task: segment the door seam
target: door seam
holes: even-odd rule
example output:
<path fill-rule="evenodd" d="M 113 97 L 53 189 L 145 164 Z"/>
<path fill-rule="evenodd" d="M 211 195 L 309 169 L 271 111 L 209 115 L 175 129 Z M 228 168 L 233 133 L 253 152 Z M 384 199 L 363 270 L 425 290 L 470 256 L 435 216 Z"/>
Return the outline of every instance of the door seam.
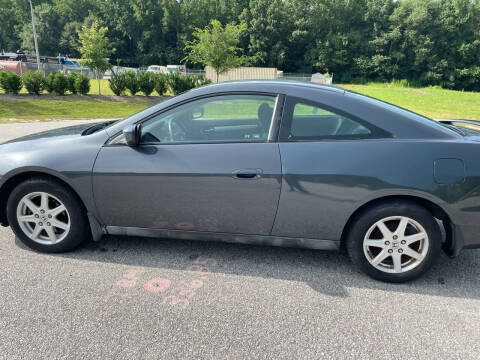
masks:
<path fill-rule="evenodd" d="M 279 156 L 280 164 L 280 186 L 275 213 L 271 229 L 269 234 L 272 235 L 273 231 L 276 221 L 278 213 L 280 200 L 282 192 L 283 186 L 283 165 L 281 153 L 280 149 L 280 145 L 281 144 L 277 143 L 277 147 Z"/>

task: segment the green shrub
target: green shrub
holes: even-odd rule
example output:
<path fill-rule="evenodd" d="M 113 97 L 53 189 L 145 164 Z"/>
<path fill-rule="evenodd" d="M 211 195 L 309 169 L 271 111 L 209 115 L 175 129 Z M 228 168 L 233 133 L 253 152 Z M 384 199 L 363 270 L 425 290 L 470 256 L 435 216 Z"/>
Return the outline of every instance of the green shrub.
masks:
<path fill-rule="evenodd" d="M 138 86 L 141 92 L 143 92 L 145 96 L 148 96 L 154 91 L 156 83 L 154 74 L 150 72 L 140 72 L 137 74 Z"/>
<path fill-rule="evenodd" d="M 66 76 L 60 72 L 56 72 L 54 76 L 53 81 L 53 89 L 56 94 L 64 96 L 68 88 L 68 80 Z"/>
<path fill-rule="evenodd" d="M 74 87 L 77 93 L 80 94 L 84 95 L 89 93 L 90 89 L 90 82 L 89 78 L 85 75 L 81 74 L 77 74 L 74 84 Z"/>
<path fill-rule="evenodd" d="M 55 92 L 54 85 L 54 80 L 55 74 L 53 73 L 51 73 L 45 77 L 44 82 L 44 88 L 49 94 L 53 94 Z"/>
<path fill-rule="evenodd" d="M 67 76 L 68 86 L 68 91 L 70 91 L 70 93 L 75 94 L 77 93 L 77 89 L 75 87 L 75 82 L 78 77 L 80 74 L 76 72 L 72 72 Z"/>
<path fill-rule="evenodd" d="M 167 77 L 167 82 L 173 94 L 177 95 L 199 86 L 205 85 L 211 83 L 211 81 L 207 79 L 202 75 L 182 75 L 178 72 L 170 73 Z"/>
<path fill-rule="evenodd" d="M 2 85 L 4 81 L 4 79 L 3 81 L 4 77 L 6 77 L 7 72 L 5 71 L 0 71 L 0 89 L 3 89 L 3 85 Z"/>
<path fill-rule="evenodd" d="M 391 86 L 396 87 L 410 87 L 411 85 L 408 81 L 407 79 L 402 79 L 398 80 L 396 79 L 392 79 L 392 81 L 390 83 Z"/>
<path fill-rule="evenodd" d="M 61 95 L 65 95 L 65 92 L 68 90 L 69 82 L 66 76 L 61 73 L 62 72 L 59 72 L 55 73 L 50 73 L 44 80 L 44 86 L 48 93 L 53 94 Z"/>
<path fill-rule="evenodd" d="M 22 79 L 20 76 L 13 72 L 5 72 L 1 71 L 0 74 L 2 74 L 0 77 L 0 87 L 8 94 L 18 94 L 22 88 L 23 84 L 22 83 Z"/>
<path fill-rule="evenodd" d="M 168 89 L 167 76 L 164 74 L 156 74 L 155 77 L 155 89 L 159 96 L 160 95 L 161 96 L 165 94 Z"/>
<path fill-rule="evenodd" d="M 127 78 L 125 73 L 118 73 L 114 75 L 109 79 L 109 86 L 113 93 L 118 96 L 122 96 L 125 92 L 127 88 Z"/>
<path fill-rule="evenodd" d="M 132 70 L 129 70 L 124 73 L 126 78 L 126 88 L 130 91 L 131 95 L 135 95 L 140 91 L 138 78 L 136 72 Z"/>
<path fill-rule="evenodd" d="M 202 86 L 207 85 L 211 83 L 212 83 L 212 81 L 208 79 L 203 75 L 198 75 L 197 78 L 197 86 Z"/>
<path fill-rule="evenodd" d="M 196 76 L 192 75 L 182 75 L 177 71 L 169 74 L 167 79 L 168 83 L 173 95 L 177 95 L 187 91 L 196 87 L 197 85 L 197 80 Z"/>
<path fill-rule="evenodd" d="M 42 73 L 38 71 L 28 71 L 22 76 L 23 83 L 28 93 L 31 94 L 40 95 L 44 87 L 44 81 Z"/>

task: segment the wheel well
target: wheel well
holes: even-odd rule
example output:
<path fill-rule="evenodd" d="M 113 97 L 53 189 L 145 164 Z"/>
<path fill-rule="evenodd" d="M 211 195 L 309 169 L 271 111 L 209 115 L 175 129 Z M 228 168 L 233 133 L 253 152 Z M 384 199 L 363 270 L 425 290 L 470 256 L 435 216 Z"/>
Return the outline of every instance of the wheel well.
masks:
<path fill-rule="evenodd" d="M 433 217 L 442 221 L 443 231 L 445 234 L 445 241 L 444 248 L 447 253 L 453 248 L 453 242 L 454 240 L 451 229 L 451 221 L 448 215 L 441 207 L 430 201 L 420 197 L 404 195 L 398 196 L 388 196 L 372 200 L 364 204 L 355 211 L 350 217 L 344 227 L 341 238 L 341 246 L 343 247 L 351 225 L 359 215 L 367 209 L 378 205 L 385 202 L 388 202 L 397 200 L 413 202 L 425 208 L 431 213 Z"/>
<path fill-rule="evenodd" d="M 60 183 L 72 191 L 72 192 L 78 199 L 86 215 L 87 210 L 85 205 L 75 190 L 67 183 L 58 177 L 48 174 L 40 172 L 25 172 L 16 175 L 6 181 L 0 189 L 0 224 L 6 226 L 8 225 L 7 214 L 7 204 L 9 196 L 12 191 L 16 186 L 25 181 L 33 178 L 38 177 L 47 178 L 55 181 Z"/>

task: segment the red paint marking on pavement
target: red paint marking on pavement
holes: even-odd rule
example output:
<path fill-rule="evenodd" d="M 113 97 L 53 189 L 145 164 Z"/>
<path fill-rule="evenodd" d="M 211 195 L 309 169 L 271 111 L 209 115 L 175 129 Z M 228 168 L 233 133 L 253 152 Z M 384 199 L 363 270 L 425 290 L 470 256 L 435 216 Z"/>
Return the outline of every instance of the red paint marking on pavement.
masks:
<path fill-rule="evenodd" d="M 164 292 L 170 287 L 171 283 L 171 281 L 167 279 L 161 278 L 156 278 L 148 281 L 144 284 L 144 289 L 149 292 L 154 293 Z"/>
<path fill-rule="evenodd" d="M 122 288 L 130 288 L 135 286 L 135 280 L 124 279 L 120 279 L 122 280 L 117 281 L 116 286 Z"/>

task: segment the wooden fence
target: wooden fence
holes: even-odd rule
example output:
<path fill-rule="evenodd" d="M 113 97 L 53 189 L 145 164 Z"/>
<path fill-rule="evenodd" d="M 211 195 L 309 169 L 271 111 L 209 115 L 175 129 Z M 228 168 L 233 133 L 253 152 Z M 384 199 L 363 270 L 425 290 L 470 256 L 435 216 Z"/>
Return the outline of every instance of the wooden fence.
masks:
<path fill-rule="evenodd" d="M 265 79 L 277 79 L 277 68 L 257 67 L 239 67 L 241 68 L 232 69 L 224 73 L 219 75 L 218 80 L 219 82 L 226 81 L 240 80 Z M 205 69 L 205 77 L 213 82 L 217 82 L 216 74 L 215 70 L 208 66 Z"/>

